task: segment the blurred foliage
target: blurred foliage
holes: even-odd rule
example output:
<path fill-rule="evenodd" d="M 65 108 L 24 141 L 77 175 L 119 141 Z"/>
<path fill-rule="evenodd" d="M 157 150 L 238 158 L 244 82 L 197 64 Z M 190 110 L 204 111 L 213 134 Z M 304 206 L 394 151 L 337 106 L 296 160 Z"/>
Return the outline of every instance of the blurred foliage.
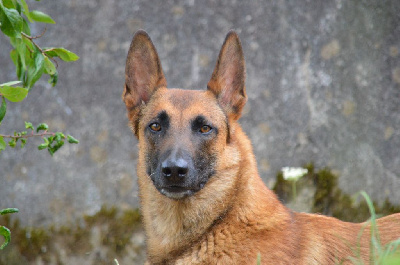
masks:
<path fill-rule="evenodd" d="M 40 11 L 34 10 L 30 11 L 28 6 L 25 0 L 0 0 L 0 30 L 8 38 L 10 43 L 13 48 L 10 52 L 10 56 L 16 68 L 16 75 L 17 81 L 10 81 L 0 84 L 0 126 L 7 112 L 7 102 L 21 102 L 27 97 L 29 92 L 37 81 L 45 74 L 49 76 L 49 83 L 54 87 L 57 83 L 58 77 L 57 65 L 56 57 L 67 62 L 74 61 L 80 58 L 76 54 L 63 48 L 49 47 L 51 48 L 42 48 L 34 41 L 44 35 L 46 28 L 40 36 L 31 36 L 30 23 L 38 22 L 48 24 L 55 24 L 55 21 L 48 15 Z M 12 148 L 16 148 L 18 141 L 22 149 L 26 144 L 28 139 L 32 137 L 39 137 L 43 138 L 44 142 L 38 146 L 39 150 L 47 149 L 51 155 L 64 145 L 64 139 L 71 143 L 78 143 L 78 140 L 69 135 L 65 136 L 63 132 L 52 132 L 48 131 L 48 125 L 44 123 L 39 124 L 36 128 L 29 122 L 25 122 L 26 131 L 17 132 L 16 130 L 12 135 L 0 134 L 0 152 L 8 146 Z M 1 250 L 11 241 L 11 232 L 6 226 L 0 226 L 0 236 L 4 237 L 4 242 L 0 247 Z M 12 208 L 0 210 L 1 215 L 18 212 L 18 209 Z"/>
<path fill-rule="evenodd" d="M 0 84 L 0 125 L 6 114 L 7 106 L 7 101 L 12 102 L 21 102 L 27 97 L 29 92 L 37 81 L 44 75 L 50 76 L 48 82 L 53 86 L 57 85 L 58 76 L 56 57 L 66 62 L 75 61 L 79 59 L 77 55 L 67 49 L 60 47 L 50 47 L 44 48 L 40 46 L 34 41 L 44 35 L 46 29 L 38 36 L 31 36 L 30 24 L 36 22 L 48 24 L 55 24 L 55 21 L 48 15 L 40 11 L 34 10 L 30 10 L 25 0 L 0 0 L 0 28 L 2 33 L 9 38 L 9 42 L 13 48 L 10 53 L 11 60 L 15 64 L 17 81 L 11 81 Z M 30 137 L 40 137 L 44 139 L 44 143 L 38 146 L 39 150 L 47 149 L 52 156 L 64 143 L 64 139 L 71 143 L 79 143 L 74 137 L 60 132 L 50 132 L 47 125 L 43 123 L 39 124 L 34 132 L 35 129 L 30 122 L 25 122 L 26 129 L 31 129 L 31 134 L 26 131 L 16 132 L 8 135 L 0 134 L 0 152 L 8 146 L 14 149 L 19 141 L 22 149 Z"/>

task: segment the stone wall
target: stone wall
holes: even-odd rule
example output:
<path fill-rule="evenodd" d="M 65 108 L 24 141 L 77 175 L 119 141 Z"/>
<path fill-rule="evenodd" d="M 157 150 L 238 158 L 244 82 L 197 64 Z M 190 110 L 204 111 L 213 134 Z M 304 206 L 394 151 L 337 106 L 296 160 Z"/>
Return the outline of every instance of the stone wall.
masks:
<path fill-rule="evenodd" d="M 127 51 L 134 32 L 140 28 L 145 29 L 152 38 L 159 52 L 169 87 L 194 88 L 205 88 L 226 33 L 234 28 L 241 37 L 247 64 L 247 88 L 249 99 L 241 123 L 253 142 L 260 173 L 268 186 L 272 187 L 277 171 L 284 166 L 301 166 L 312 161 L 317 168 L 328 166 L 338 174 L 340 188 L 349 195 L 365 189 L 374 200 L 382 201 L 387 198 L 393 203 L 400 203 L 400 15 L 400 2 L 396 0 L 324 1 L 283 1 L 218 1 L 214 0 L 200 1 L 148 1 L 69 0 L 65 1 L 29 1 L 31 8 L 41 10 L 51 15 L 58 24 L 48 26 L 46 34 L 37 42 L 44 46 L 64 46 L 80 55 L 80 61 L 72 63 L 59 62 L 59 83 L 54 89 L 49 86 L 46 79 L 39 81 L 23 104 L 9 104 L 8 113 L 0 129 L 0 133 L 9 133 L 16 129 L 23 129 L 25 120 L 34 123 L 46 122 L 55 130 L 63 130 L 79 139 L 81 144 L 64 146 L 52 159 L 47 152 L 35 150 L 38 142 L 31 141 L 23 150 L 8 149 L 0 155 L 0 208 L 15 207 L 20 209 L 18 217 L 24 225 L 63 225 L 85 215 L 91 215 L 99 211 L 102 205 L 115 205 L 123 209 L 138 207 L 135 167 L 137 156 L 137 141 L 129 130 L 121 95 L 124 82 L 124 68 Z M 9 57 L 10 45 L 4 36 L 0 34 L 0 83 L 15 79 L 14 68 Z M 32 35 L 39 35 L 45 27 L 41 24 L 34 24 Z"/>

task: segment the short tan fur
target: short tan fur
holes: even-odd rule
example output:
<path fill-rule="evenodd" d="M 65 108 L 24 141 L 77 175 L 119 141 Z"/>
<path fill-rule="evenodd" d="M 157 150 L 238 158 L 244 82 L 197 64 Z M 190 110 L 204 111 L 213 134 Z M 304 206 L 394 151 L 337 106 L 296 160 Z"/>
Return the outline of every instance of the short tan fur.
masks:
<path fill-rule="evenodd" d="M 232 31 L 227 35 L 206 90 L 167 89 L 167 84 L 156 50 L 147 33 L 138 30 L 133 39 L 128 54 L 126 65 L 126 81 L 123 97 L 132 129 L 139 141 L 139 155 L 137 171 L 143 220 L 147 241 L 148 264 L 256 264 L 257 254 L 261 255 L 262 264 L 350 264 L 349 258 L 359 251 L 364 262 L 368 263 L 369 255 L 370 235 L 369 223 L 355 224 L 320 215 L 294 212 L 285 207 L 265 185 L 259 175 L 251 144 L 238 122 L 247 98 L 245 84 L 245 63 L 241 45 L 237 34 Z M 400 237 L 400 213 L 377 220 L 379 232 L 383 244 Z"/>

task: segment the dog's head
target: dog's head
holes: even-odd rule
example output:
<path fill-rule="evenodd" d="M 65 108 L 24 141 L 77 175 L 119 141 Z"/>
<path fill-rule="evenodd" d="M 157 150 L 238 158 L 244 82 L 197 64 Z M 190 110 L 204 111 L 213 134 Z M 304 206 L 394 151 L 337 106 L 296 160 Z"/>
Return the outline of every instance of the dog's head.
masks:
<path fill-rule="evenodd" d="M 215 68 L 206 90 L 196 90 L 166 89 L 167 85 L 155 47 L 146 32 L 138 31 L 133 38 L 127 57 L 125 77 L 126 81 L 123 97 L 127 110 L 131 128 L 139 140 L 140 152 L 147 175 L 152 181 L 156 189 L 162 194 L 173 199 L 182 199 L 192 195 L 204 188 L 208 182 L 221 168 L 221 157 L 227 146 L 231 144 L 231 134 L 234 129 L 232 125 L 239 118 L 247 98 L 245 90 L 245 63 L 239 38 L 235 32 L 228 33 L 219 55 Z"/>

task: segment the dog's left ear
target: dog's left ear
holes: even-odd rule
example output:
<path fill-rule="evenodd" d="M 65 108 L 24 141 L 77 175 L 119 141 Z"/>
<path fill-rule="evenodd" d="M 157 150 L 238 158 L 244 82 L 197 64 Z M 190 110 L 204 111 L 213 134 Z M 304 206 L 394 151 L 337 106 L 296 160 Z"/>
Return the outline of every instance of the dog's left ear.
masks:
<path fill-rule="evenodd" d="M 227 35 L 221 50 L 212 76 L 206 87 L 215 94 L 219 103 L 229 117 L 235 120 L 239 119 L 243 108 L 247 100 L 247 97 L 245 89 L 245 63 L 241 45 L 238 35 L 234 31 L 230 31 Z"/>

